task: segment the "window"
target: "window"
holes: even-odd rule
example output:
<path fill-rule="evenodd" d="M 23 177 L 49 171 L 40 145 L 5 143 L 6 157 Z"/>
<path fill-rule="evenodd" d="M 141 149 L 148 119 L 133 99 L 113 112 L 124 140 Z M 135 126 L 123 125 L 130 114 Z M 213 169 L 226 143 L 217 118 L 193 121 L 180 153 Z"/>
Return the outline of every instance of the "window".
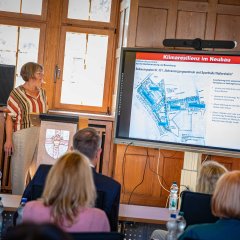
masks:
<path fill-rule="evenodd" d="M 82 0 L 80 5 L 78 0 L 69 0 L 68 11 L 67 17 L 71 19 L 87 20 L 91 21 L 108 22 L 110 21 L 111 5 L 111 1 L 109 0 Z"/>
<path fill-rule="evenodd" d="M 41 15 L 42 11 L 42 0 L 0 0 L 0 11 L 11 12 L 27 14 L 40 15 Z"/>
<path fill-rule="evenodd" d="M 30 61 L 38 62 L 43 64 L 43 56 L 44 42 L 40 39 L 44 39 L 45 33 L 45 23 L 40 21 L 46 15 L 42 14 L 42 6 L 46 7 L 46 1 L 38 0 L 10 0 L 0 0 L 0 15 L 5 16 L 0 19 L 0 64 L 12 65 L 16 66 L 14 83 L 15 81 L 15 86 L 16 87 L 24 83 L 24 82 L 20 76 L 20 70 L 23 64 Z M 36 18 L 38 21 L 35 21 Z"/>
<path fill-rule="evenodd" d="M 111 101 L 112 73 L 114 56 L 113 53 L 115 30 L 116 18 L 115 14 L 117 1 L 103 0 L 85 0 L 81 1 L 73 0 L 65 1 L 63 17 L 63 23 L 61 29 L 61 35 L 58 64 L 58 68 L 60 68 L 61 73 L 56 80 L 56 91 L 54 104 L 54 108 L 61 109 L 66 109 L 78 111 L 83 111 L 105 113 L 109 112 Z"/>

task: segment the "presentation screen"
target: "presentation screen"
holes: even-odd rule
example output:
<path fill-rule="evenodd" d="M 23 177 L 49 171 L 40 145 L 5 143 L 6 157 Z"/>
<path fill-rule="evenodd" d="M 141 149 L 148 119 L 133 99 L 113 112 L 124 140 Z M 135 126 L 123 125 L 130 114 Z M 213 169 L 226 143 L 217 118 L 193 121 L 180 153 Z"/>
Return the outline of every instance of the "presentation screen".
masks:
<path fill-rule="evenodd" d="M 211 154 L 230 155 L 239 156 L 240 150 L 240 53 L 236 52 L 225 52 L 161 50 L 151 49 L 129 48 L 123 48 L 121 52 L 118 93 L 116 112 L 115 143 L 120 143 L 177 150 L 202 152 Z"/>

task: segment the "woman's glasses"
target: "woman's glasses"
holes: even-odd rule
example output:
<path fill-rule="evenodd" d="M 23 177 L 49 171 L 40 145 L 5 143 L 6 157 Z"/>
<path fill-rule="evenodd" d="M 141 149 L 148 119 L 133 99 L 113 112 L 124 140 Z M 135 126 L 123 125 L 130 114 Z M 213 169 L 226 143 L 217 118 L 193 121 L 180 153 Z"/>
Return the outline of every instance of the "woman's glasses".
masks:
<path fill-rule="evenodd" d="M 34 73 L 37 74 L 41 76 L 44 76 L 44 72 L 41 72 L 39 71 Z"/>

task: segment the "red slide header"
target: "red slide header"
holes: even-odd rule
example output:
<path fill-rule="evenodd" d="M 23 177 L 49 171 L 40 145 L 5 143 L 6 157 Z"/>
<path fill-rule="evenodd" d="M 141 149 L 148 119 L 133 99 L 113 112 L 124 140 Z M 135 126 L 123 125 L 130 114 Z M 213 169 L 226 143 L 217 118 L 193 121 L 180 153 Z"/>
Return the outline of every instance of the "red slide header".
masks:
<path fill-rule="evenodd" d="M 240 64 L 240 56 L 236 56 L 218 55 L 201 55 L 189 54 L 169 53 L 153 53 L 137 52 L 136 55 L 136 59 L 143 60 L 147 60 L 166 61 L 185 62 L 197 62 L 214 63 L 233 64 Z"/>

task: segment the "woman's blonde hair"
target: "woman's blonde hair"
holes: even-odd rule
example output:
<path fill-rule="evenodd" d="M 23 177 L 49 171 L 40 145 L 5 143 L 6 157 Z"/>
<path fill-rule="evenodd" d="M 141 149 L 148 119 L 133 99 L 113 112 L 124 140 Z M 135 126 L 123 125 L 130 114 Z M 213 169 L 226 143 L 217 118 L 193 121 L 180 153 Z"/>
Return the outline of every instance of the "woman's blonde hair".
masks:
<path fill-rule="evenodd" d="M 212 213 L 216 216 L 217 216 L 221 218 L 233 218 L 240 219 L 240 171 L 234 171 L 227 173 L 222 176 L 217 183 L 216 188 L 213 195 L 212 202 Z"/>
<path fill-rule="evenodd" d="M 58 224 L 63 225 L 64 217 L 67 221 L 68 226 L 71 226 L 74 222 L 75 217 L 78 215 L 81 208 L 94 206 L 96 198 L 96 192 L 89 160 L 86 156 L 78 152 L 70 152 L 65 154 L 61 157 L 59 159 L 51 169 L 48 175 L 42 197 L 44 205 L 51 207 L 51 216 L 54 222 Z"/>
<path fill-rule="evenodd" d="M 43 71 L 43 66 L 37 63 L 33 62 L 28 62 L 24 64 L 21 69 L 20 74 L 23 79 L 25 82 L 29 81 L 30 78 L 34 78 L 34 74 L 38 71 Z"/>
<path fill-rule="evenodd" d="M 225 173 L 227 172 L 227 170 L 224 166 L 217 162 L 213 161 L 205 161 L 202 165 L 198 178 L 197 182 L 196 191 L 199 192 L 203 193 L 212 194 L 215 188 L 216 183 L 220 176 Z"/>

